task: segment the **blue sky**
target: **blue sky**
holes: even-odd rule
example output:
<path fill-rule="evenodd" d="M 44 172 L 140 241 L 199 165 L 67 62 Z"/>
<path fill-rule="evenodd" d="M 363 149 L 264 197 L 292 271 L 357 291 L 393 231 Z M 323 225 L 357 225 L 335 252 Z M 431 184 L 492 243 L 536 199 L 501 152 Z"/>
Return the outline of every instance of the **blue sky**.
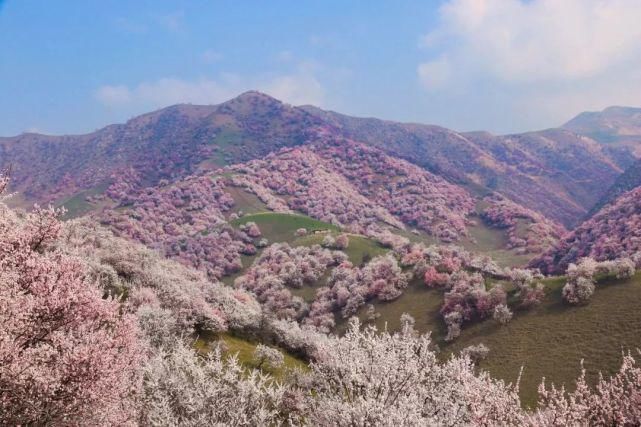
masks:
<path fill-rule="evenodd" d="M 484 129 L 500 133 L 557 126 L 581 111 L 600 109 L 612 104 L 641 106 L 641 2 L 634 0 L 527 0 L 369 1 L 152 1 L 70 0 L 63 2 L 24 0 L 0 0 L 0 135 L 7 136 L 29 130 L 47 133 L 81 133 L 177 102 L 219 103 L 249 89 L 259 89 L 293 104 L 309 103 L 349 114 L 444 125 L 459 130 Z"/>

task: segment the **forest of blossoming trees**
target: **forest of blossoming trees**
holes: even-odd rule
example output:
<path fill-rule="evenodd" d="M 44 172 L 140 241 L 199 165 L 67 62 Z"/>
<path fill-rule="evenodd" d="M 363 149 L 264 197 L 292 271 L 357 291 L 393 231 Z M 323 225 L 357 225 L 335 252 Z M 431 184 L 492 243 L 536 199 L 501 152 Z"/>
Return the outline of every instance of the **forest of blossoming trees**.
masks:
<path fill-rule="evenodd" d="M 584 257 L 591 257 L 599 261 L 610 260 L 622 257 L 629 257 L 641 250 L 641 188 L 637 188 L 622 195 L 611 204 L 607 205 L 588 220 L 584 222 L 557 243 L 553 248 L 531 263 L 532 267 L 540 268 L 544 273 L 558 273 L 564 271 L 570 263 L 574 263 Z"/>
<path fill-rule="evenodd" d="M 115 176 L 105 195 L 89 196 L 91 202 L 110 201 L 96 215 L 99 221 L 121 236 L 136 240 L 184 264 L 206 272 L 210 278 L 216 279 L 236 273 L 242 268 L 241 255 L 254 255 L 258 248 L 254 236 L 230 226 L 228 221 L 239 216 L 228 189 L 239 188 L 254 194 L 271 210 L 284 213 L 301 212 L 314 218 L 340 226 L 349 231 L 369 236 L 390 247 L 405 244 L 407 240 L 392 231 L 409 229 L 426 233 L 444 243 L 455 242 L 468 235 L 467 227 L 484 220 L 490 226 L 508 230 L 508 248 L 529 253 L 539 253 L 558 239 L 563 231 L 562 227 L 538 214 L 496 195 L 487 197 L 484 202 L 486 206 L 479 218 L 475 216 L 475 200 L 467 191 L 405 161 L 388 156 L 376 149 L 345 139 L 337 139 L 321 130 L 317 131 L 315 143 L 292 149 L 288 148 L 264 158 L 228 167 L 213 173 L 189 177 L 173 183 L 162 179 L 156 187 L 141 187 L 139 174 L 130 168 Z"/>
<path fill-rule="evenodd" d="M 458 240 L 465 233 L 466 217 L 474 208 L 474 202 L 471 196 L 460 187 L 452 185 L 440 178 L 407 162 L 387 156 L 378 150 L 349 140 L 338 140 L 319 132 L 318 141 L 303 148 L 285 149 L 262 160 L 255 160 L 239 166 L 233 166 L 229 170 L 240 173 L 235 182 L 258 195 L 269 206 L 276 210 L 280 205 L 271 198 L 288 196 L 287 207 L 324 221 L 347 227 L 352 231 L 366 234 L 378 228 L 376 222 L 382 222 L 402 229 L 406 225 L 423 230 L 447 242 Z"/>
<path fill-rule="evenodd" d="M 0 203 L 0 361 L 0 418 L 5 425 L 340 425 L 506 425 L 559 426 L 589 423 L 599 425 L 633 425 L 641 422 L 641 373 L 632 354 L 625 355 L 619 372 L 591 387 L 584 374 L 578 378 L 575 392 L 541 383 L 538 408 L 522 409 L 517 384 L 507 384 L 476 368 L 474 359 L 486 352 L 481 346 L 441 361 L 429 335 L 417 333 L 410 316 L 404 315 L 400 332 L 379 331 L 352 318 L 344 336 L 327 335 L 336 314 L 348 318 L 369 301 L 397 299 L 412 278 L 419 278 L 427 286 L 443 289 L 444 301 L 441 310 L 452 340 L 468 320 L 490 316 L 504 324 L 512 315 L 502 286 L 484 287 L 486 277 L 510 281 L 518 293 L 515 304 L 527 308 L 541 301 L 540 276 L 529 270 L 500 268 L 487 257 L 474 256 L 461 248 L 396 242 L 391 251 L 362 266 L 353 266 L 335 242 L 332 249 L 319 246 L 293 248 L 285 244 L 270 244 L 232 287 L 221 284 L 209 270 L 198 270 L 164 257 L 157 252 L 117 236 L 89 219 L 60 222 L 60 211 L 36 207 L 31 213 L 15 212 Z M 587 282 L 602 271 L 623 277 L 633 274 L 641 257 L 604 262 L 587 259 L 569 267 L 565 295 L 570 303 L 583 302 Z M 201 355 L 191 345 L 195 336 L 204 333 L 215 335 L 227 333 L 260 343 L 254 353 L 258 368 L 248 368 L 220 345 Z M 309 363 L 309 370 L 294 370 L 276 381 L 262 366 L 281 365 L 284 351 Z M 329 278 L 309 308 L 288 291 L 317 281 L 329 271 Z M 196 184 L 185 193 L 217 201 L 215 206 L 224 206 L 224 195 Z M 163 200 L 153 200 L 153 194 L 137 215 L 158 214 Z M 171 192 L 175 202 L 164 207 L 169 216 L 180 214 L 172 206 L 193 201 Z M 258 227 L 249 223 L 243 232 L 251 239 L 261 236 Z M 208 212 L 207 221 L 220 220 L 222 210 Z M 197 215 L 183 224 L 199 224 Z M 0 189 L 6 187 L 7 179 L 1 178 Z"/>

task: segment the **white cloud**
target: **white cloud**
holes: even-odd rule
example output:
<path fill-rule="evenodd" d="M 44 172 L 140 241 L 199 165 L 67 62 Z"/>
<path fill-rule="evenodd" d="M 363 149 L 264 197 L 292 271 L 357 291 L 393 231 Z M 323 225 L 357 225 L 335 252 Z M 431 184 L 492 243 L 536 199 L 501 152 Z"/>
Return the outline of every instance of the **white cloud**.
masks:
<path fill-rule="evenodd" d="M 96 98 L 102 103 L 106 105 L 114 105 L 125 104 L 129 102 L 131 98 L 131 94 L 129 89 L 123 85 L 117 85 L 113 86 L 103 86 L 98 89 L 95 94 Z"/>
<path fill-rule="evenodd" d="M 484 93 L 499 92 L 510 95 L 501 99 L 504 104 L 496 108 L 505 108 L 508 101 L 518 110 L 532 99 L 543 111 L 529 111 L 529 123 L 537 123 L 546 120 L 559 120 L 582 110 L 612 104 L 641 104 L 641 92 L 637 90 L 641 65 L 641 1 L 635 0 L 449 0 L 439 8 L 439 20 L 435 29 L 423 36 L 422 43 L 429 57 L 416 68 L 420 84 L 429 92 L 446 90 L 464 92 L 472 96 L 477 89 Z M 488 108 L 492 108 L 492 100 L 488 100 Z"/>
<path fill-rule="evenodd" d="M 162 78 L 154 81 L 144 82 L 132 87 L 121 85 L 107 85 L 99 88 L 94 92 L 95 97 L 99 102 L 108 107 L 126 107 L 140 110 L 163 107 L 179 103 L 208 104 L 216 104 L 227 100 L 247 90 L 256 89 L 264 92 L 282 101 L 296 105 L 305 104 L 322 105 L 324 97 L 324 90 L 318 79 L 303 66 L 293 73 L 261 78 L 245 78 L 232 74 L 223 74 L 214 79 L 206 78 L 198 80 L 187 80 L 175 78 Z"/>
<path fill-rule="evenodd" d="M 419 65 L 418 68 L 418 74 L 421 82 L 424 87 L 429 90 L 436 90 L 444 87 L 448 84 L 450 75 L 452 71 L 449 60 L 445 57 L 441 57 L 436 59 Z"/>
<path fill-rule="evenodd" d="M 639 57 L 641 50 L 641 3 L 637 0 L 467 0 L 451 0 L 440 8 L 441 26 L 425 36 L 426 43 L 432 46 L 445 38 L 454 39 L 457 56 L 469 56 L 491 73 L 505 80 L 530 81 L 560 78 L 579 78 L 590 77 L 632 57 Z"/>
<path fill-rule="evenodd" d="M 312 104 L 317 106 L 322 105 L 324 96 L 324 91 L 319 81 L 312 74 L 301 74 L 297 75 L 290 75 L 278 77 L 267 83 L 263 86 L 260 86 L 261 90 L 273 96 L 278 99 L 282 100 L 294 105 Z"/>

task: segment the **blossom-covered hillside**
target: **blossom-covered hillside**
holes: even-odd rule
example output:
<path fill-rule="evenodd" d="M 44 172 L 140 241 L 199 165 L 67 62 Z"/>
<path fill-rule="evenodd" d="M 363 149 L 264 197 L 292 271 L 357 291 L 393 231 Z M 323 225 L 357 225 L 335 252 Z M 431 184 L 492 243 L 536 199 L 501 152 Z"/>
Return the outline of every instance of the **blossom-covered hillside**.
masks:
<path fill-rule="evenodd" d="M 529 210 L 498 196 L 487 198 L 485 211 L 477 218 L 477 199 L 466 190 L 406 161 L 391 157 L 379 150 L 344 138 L 336 138 L 330 131 L 317 129 L 312 142 L 300 147 L 282 149 L 263 158 L 203 173 L 172 182 L 161 180 L 156 186 L 143 187 L 138 173 L 132 169 L 118 176 L 102 195 L 87 196 L 85 201 L 96 210 L 95 216 L 117 234 L 138 241 L 186 264 L 206 272 L 215 279 L 238 273 L 242 268 L 242 255 L 255 255 L 260 240 L 229 224 L 243 209 L 234 198 L 239 193 L 252 194 L 263 203 L 263 209 L 281 213 L 301 213 L 351 232 L 369 237 L 387 244 L 405 240 L 409 233 L 443 243 L 451 243 L 471 238 L 467 229 L 481 221 L 508 234 L 506 248 L 521 253 L 539 253 L 560 237 L 562 227 Z"/>
<path fill-rule="evenodd" d="M 506 229 L 508 234 L 508 243 L 507 247 L 511 249 L 516 248 L 521 253 L 539 253 L 554 244 L 567 232 L 563 226 L 546 218 L 542 215 L 517 204 L 496 193 L 483 199 L 485 206 L 480 215 L 486 223 L 495 227 Z"/>
<path fill-rule="evenodd" d="M 518 134 L 499 136 L 484 132 L 461 133 L 440 127 L 418 124 L 399 123 L 370 118 L 356 118 L 312 107 L 303 108 L 340 130 L 343 135 L 379 148 L 392 156 L 403 158 L 453 182 L 462 183 L 472 188 L 499 192 L 520 204 L 568 226 L 577 222 L 608 189 L 622 170 L 613 157 L 594 140 L 566 130 L 556 129 Z"/>
<path fill-rule="evenodd" d="M 532 261 L 530 266 L 537 267 L 548 273 L 559 273 L 564 271 L 570 263 L 575 263 L 582 257 L 591 257 L 599 261 L 614 259 L 631 255 L 641 250 L 641 186 L 623 194 L 610 204 L 605 206 L 597 213 L 579 226 L 557 243 L 555 247 L 542 256 Z"/>
<path fill-rule="evenodd" d="M 209 169 L 262 156 L 281 147 L 302 144 L 305 140 L 308 127 L 319 124 L 319 120 L 303 111 L 282 103 L 258 92 L 249 92 L 222 104 L 205 106 L 189 105 L 176 105 L 133 118 L 124 124 L 110 125 L 93 133 L 82 135 L 50 136 L 30 133 L 10 138 L 0 138 L 0 168 L 12 167 L 12 189 L 21 192 L 22 196 L 30 201 L 61 201 L 77 192 L 107 185 L 125 171 L 133 168 L 143 179 L 140 184 L 145 186 L 154 185 L 161 179 L 179 179 L 201 169 Z M 39 164 L 38 170 L 34 172 L 32 164 Z"/>
<path fill-rule="evenodd" d="M 465 234 L 466 218 L 474 208 L 474 199 L 466 190 L 405 161 L 390 157 L 377 150 L 349 140 L 333 137 L 321 131 L 317 139 L 312 144 L 299 148 L 285 150 L 261 160 L 255 160 L 242 165 L 229 167 L 230 171 L 240 173 L 235 181 L 261 197 L 261 189 L 271 190 L 270 198 L 285 199 L 289 208 L 301 211 L 313 217 L 347 227 L 353 231 L 365 234 L 371 229 L 377 229 L 380 222 L 397 228 L 416 227 L 444 241 L 453 241 Z M 269 204 L 271 199 L 265 197 L 265 202 Z"/>
<path fill-rule="evenodd" d="M 348 138 L 379 149 L 389 156 L 406 160 L 452 183 L 462 184 L 473 192 L 486 193 L 496 191 L 527 208 L 568 226 L 580 219 L 607 190 L 621 171 L 617 156 L 612 156 L 600 145 L 591 139 L 566 130 L 552 130 L 504 136 L 495 136 L 484 132 L 462 133 L 435 126 L 389 122 L 376 119 L 360 119 L 308 107 L 294 107 L 252 90 L 222 104 L 212 106 L 176 105 L 131 119 L 127 123 L 109 126 L 87 135 L 50 136 L 35 134 L 25 134 L 10 138 L 0 138 L 0 168 L 12 166 L 12 189 L 20 192 L 24 201 L 82 203 L 73 197 L 100 194 L 121 175 L 134 168 L 139 177 L 138 187 L 156 186 L 161 179 L 172 181 L 223 166 L 261 158 L 282 148 L 306 145 L 313 142 L 319 127 L 335 138 Z M 31 170 L 34 163 L 40 165 L 37 171 Z"/>
<path fill-rule="evenodd" d="M 577 391 L 569 393 L 541 381 L 539 408 L 523 409 L 516 387 L 475 367 L 489 350 L 480 344 L 442 361 L 429 335 L 418 333 L 411 316 L 404 315 L 400 332 L 380 331 L 352 319 L 344 336 L 324 335 L 315 323 L 339 306 L 349 313 L 368 298 L 395 299 L 408 283 L 393 255 L 384 256 L 360 269 L 319 248 L 294 250 L 274 246 L 237 285 L 237 290 L 206 279 L 204 275 L 159 257 L 157 253 L 112 235 L 87 219 L 60 223 L 54 209 L 37 209 L 31 214 L 16 214 L 0 203 L 0 308 L 0 423 L 10 425 L 302 425 L 510 425 L 577 425 L 588 419 L 599 425 L 637 424 L 641 418 L 637 403 L 641 373 L 632 356 L 624 356 L 620 370 L 611 378 L 601 377 L 593 388 L 583 374 L 577 379 Z M 480 275 L 465 279 L 466 273 L 451 268 L 475 268 L 473 259 L 451 258 L 455 253 L 408 247 L 404 258 L 416 273 L 433 264 L 454 280 L 445 296 L 443 311 L 451 321 L 486 315 L 494 306 L 494 316 L 501 324 L 512 318 L 500 286 L 486 292 Z M 289 318 L 275 318 L 273 300 L 249 283 L 268 289 L 279 282 L 296 287 L 306 277 L 313 280 L 323 269 L 338 262 L 325 290 L 320 293 L 304 327 Z M 517 269 L 511 273 L 525 300 L 531 276 Z M 246 354 L 251 348 L 251 360 L 228 347 L 234 343 Z M 7 181 L 0 178 L 0 192 Z"/>

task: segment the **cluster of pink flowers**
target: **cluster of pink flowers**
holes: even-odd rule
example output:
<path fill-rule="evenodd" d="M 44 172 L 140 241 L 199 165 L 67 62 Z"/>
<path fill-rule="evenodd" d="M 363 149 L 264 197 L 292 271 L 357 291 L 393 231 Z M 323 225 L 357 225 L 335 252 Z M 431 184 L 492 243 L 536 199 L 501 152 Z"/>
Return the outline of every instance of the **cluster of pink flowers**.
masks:
<path fill-rule="evenodd" d="M 512 269 L 509 273 L 509 279 L 517 292 L 515 296 L 518 298 L 520 308 L 528 309 L 541 303 L 545 295 L 544 286 L 540 281 L 543 277 L 540 272 L 526 269 Z"/>
<path fill-rule="evenodd" d="M 329 250 L 317 245 L 309 247 L 291 247 L 285 243 L 280 244 L 275 243 L 265 249 L 251 267 L 241 276 L 235 280 L 235 286 L 252 292 L 263 307 L 281 318 L 300 319 L 306 314 L 307 304 L 299 297 L 294 297 L 288 288 L 300 288 L 318 281 L 328 268 L 341 264 L 348 258 L 343 252 Z"/>
<path fill-rule="evenodd" d="M 496 284 L 488 290 L 484 279 L 479 273 L 469 274 L 464 271 L 460 271 L 452 277 L 451 284 L 448 291 L 444 294 L 444 301 L 440 311 L 445 321 L 448 328 L 448 334 L 445 340 L 454 340 L 460 333 L 460 329 L 463 323 L 473 320 L 479 320 L 484 319 L 492 315 L 496 307 L 506 305 L 506 292 L 500 284 Z"/>
<path fill-rule="evenodd" d="M 545 217 L 540 214 L 515 203 L 496 193 L 487 197 L 483 201 L 489 205 L 481 213 L 482 219 L 490 225 L 495 227 L 507 229 L 508 237 L 508 248 L 517 248 L 519 253 L 540 253 L 552 246 L 567 232 L 563 226 Z"/>
<path fill-rule="evenodd" d="M 201 176 L 187 179 L 175 184 L 123 193 L 111 191 L 110 195 L 126 209 L 115 208 L 103 211 L 100 215 L 101 222 L 109 226 L 118 235 L 128 237 L 160 251 L 164 254 L 206 272 L 211 277 L 216 279 L 238 271 L 242 268 L 240 253 L 253 254 L 255 250 L 250 236 L 234 229 L 226 222 L 224 214 L 230 210 L 234 203 L 230 195 L 224 191 L 225 187 L 224 179 Z M 259 230 L 254 226 L 247 230 L 255 235 Z M 122 184 L 116 188 L 133 189 Z"/>
<path fill-rule="evenodd" d="M 344 318 L 354 315 L 361 306 L 372 300 L 389 301 L 399 297 L 407 286 L 409 277 L 403 272 L 396 259 L 392 254 L 390 254 L 374 258 L 362 268 L 354 266 L 349 262 L 344 262 L 333 270 L 326 286 L 318 290 L 316 297 L 311 306 L 309 314 L 305 320 L 306 324 L 313 325 L 321 331 L 329 332 L 335 325 L 334 312 L 339 311 Z"/>
<path fill-rule="evenodd" d="M 243 178 L 236 178 L 241 182 L 245 182 L 248 190 L 253 192 L 274 210 L 283 211 L 273 199 L 275 197 L 287 199 L 287 210 L 296 210 L 323 221 L 346 227 L 355 232 L 363 232 L 367 227 L 380 221 L 402 227 L 401 223 L 390 214 L 365 197 L 343 176 L 324 163 L 322 158 L 308 147 L 283 150 L 276 155 L 272 155 L 260 160 L 256 160 L 237 166 L 229 167 L 235 172 L 244 174 Z M 267 196 L 260 190 L 269 188 L 275 194 Z"/>
<path fill-rule="evenodd" d="M 614 202 L 604 207 L 591 218 L 580 225 L 565 237 L 552 249 L 540 257 L 532 261 L 531 266 L 538 268 L 545 273 L 552 274 L 562 273 L 569 265 L 584 257 L 591 257 L 598 261 L 609 260 L 631 256 L 637 252 L 641 251 L 641 186 L 622 195 Z"/>
<path fill-rule="evenodd" d="M 421 277 L 427 287 L 444 290 L 444 300 L 440 311 L 448 328 L 447 340 L 453 340 L 458 336 L 464 323 L 487 318 L 491 316 L 502 323 L 511 320 L 512 314 L 507 305 L 506 292 L 500 283 L 488 288 L 486 278 L 498 279 L 511 282 L 516 290 L 515 296 L 519 308 L 526 309 L 540 303 L 544 296 L 544 287 L 539 281 L 542 277 L 538 272 L 516 269 L 501 269 L 490 257 L 474 256 L 463 249 L 455 246 L 434 246 L 426 247 L 422 244 L 413 243 L 395 249 L 404 267 L 412 267 L 413 277 Z"/>
<path fill-rule="evenodd" d="M 428 232 L 446 242 L 453 241 L 466 234 L 466 217 L 474 208 L 474 200 L 462 187 L 453 185 L 421 168 L 403 160 L 385 155 L 382 151 L 353 141 L 336 138 L 322 138 L 312 146 L 333 168 L 343 174 L 357 188 L 360 193 L 384 208 L 404 223 Z"/>

